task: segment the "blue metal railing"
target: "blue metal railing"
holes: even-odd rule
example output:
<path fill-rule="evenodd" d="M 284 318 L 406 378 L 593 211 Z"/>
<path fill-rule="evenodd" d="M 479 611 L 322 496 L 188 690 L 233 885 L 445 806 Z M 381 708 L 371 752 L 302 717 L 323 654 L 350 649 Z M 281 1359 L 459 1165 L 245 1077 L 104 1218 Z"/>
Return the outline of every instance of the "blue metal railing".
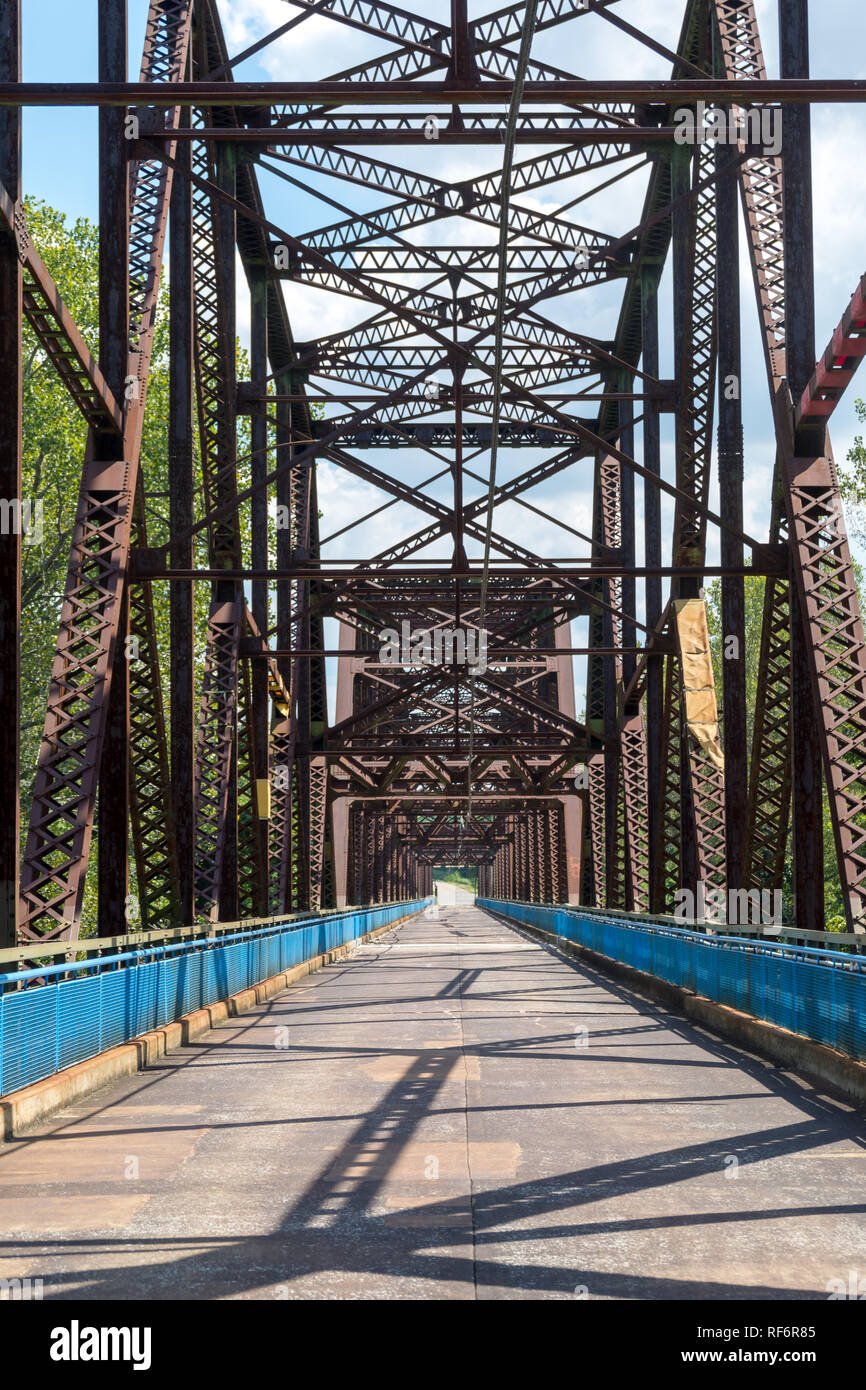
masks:
<path fill-rule="evenodd" d="M 534 926 L 667 981 L 830 1046 L 854 1058 L 866 1061 L 866 958 L 835 951 L 736 937 L 714 935 L 648 922 L 626 921 L 579 909 L 478 898 L 478 904 L 519 923 Z"/>
<path fill-rule="evenodd" d="M 219 936 L 148 947 L 111 956 L 0 974 L 0 1095 L 6 1094 L 222 999 L 422 909 L 428 899 L 343 912 Z M 36 978 L 46 982 L 40 986 L 21 988 Z"/>

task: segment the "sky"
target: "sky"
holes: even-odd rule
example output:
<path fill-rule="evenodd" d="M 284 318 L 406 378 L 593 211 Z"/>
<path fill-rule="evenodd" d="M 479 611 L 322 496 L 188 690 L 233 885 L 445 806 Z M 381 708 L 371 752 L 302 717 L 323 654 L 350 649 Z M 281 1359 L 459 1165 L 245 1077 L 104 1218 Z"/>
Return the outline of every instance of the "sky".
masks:
<path fill-rule="evenodd" d="M 866 265 L 864 218 L 866 207 L 866 111 L 857 106 L 818 106 L 813 114 L 817 348 L 822 351 Z M 27 111 L 24 130 L 24 190 L 73 216 L 97 217 L 96 111 Z M 745 240 L 741 234 L 741 288 L 743 331 L 743 405 L 746 449 L 745 530 L 759 539 L 766 537 L 774 447 L 765 371 Z M 34 81 L 97 80 L 96 0 L 24 0 L 24 79 Z M 535 36 L 531 56 L 588 77 L 668 77 L 670 63 L 595 16 L 582 16 Z M 331 75 L 391 47 L 332 21 L 315 16 L 238 68 L 237 77 L 272 80 Z M 272 220 L 297 236 L 338 219 L 342 214 L 317 200 L 316 190 L 364 212 L 392 201 L 386 195 L 294 168 L 290 172 L 307 184 L 305 192 L 261 174 L 266 209 Z M 861 0 L 822 0 L 813 4 L 810 37 L 813 76 L 860 78 L 866 76 L 866 7 Z M 350 326 L 369 314 L 356 301 L 304 285 L 284 286 L 295 337 L 300 341 Z M 432 146 L 428 149 L 362 149 L 362 153 L 452 180 L 494 171 L 500 152 L 494 147 Z M 318 469 L 323 536 L 340 530 L 384 500 L 381 493 L 324 461 Z M 639 220 L 647 174 L 642 170 L 582 204 L 576 218 L 601 232 L 619 236 Z M 282 0 L 218 0 L 230 52 L 237 53 L 299 12 Z M 550 316 L 582 332 L 604 338 L 613 336 L 621 290 L 616 283 L 559 298 Z M 591 467 L 571 468 L 529 496 L 580 531 L 590 529 Z M 564 556 L 580 544 L 512 502 L 496 512 L 496 527 L 542 554 Z M 421 525 L 416 511 L 398 504 L 364 531 L 350 530 L 327 549 L 330 556 L 362 556 Z M 622 0 L 615 11 L 671 49 L 676 44 L 684 8 L 677 0 Z M 843 462 L 858 430 L 853 401 L 866 393 L 866 377 L 849 391 L 831 422 L 835 456 Z M 757 8 L 769 76 L 778 76 L 778 0 L 758 0 Z M 589 186 L 573 179 L 520 196 L 523 205 L 551 213 Z M 414 484 L 430 469 L 407 452 L 374 452 L 370 461 Z M 456 221 L 421 229 L 410 238 L 424 244 L 494 238 Z M 130 0 L 130 77 L 137 77 L 147 8 L 145 0 Z M 670 275 L 666 272 L 661 294 L 663 377 L 673 375 L 670 332 Z M 529 467 L 534 455 L 524 451 L 503 451 L 500 478 Z M 246 339 L 249 320 L 248 298 L 241 275 L 238 305 L 239 334 Z M 424 18 L 447 20 L 448 0 L 423 0 Z M 663 470 L 673 477 L 671 436 L 665 425 Z M 470 19 L 501 7 L 470 0 Z M 717 561 L 717 534 L 710 528 L 708 561 Z M 585 622 L 574 624 L 575 644 L 585 641 Z M 523 146 L 516 158 L 528 158 L 536 150 Z M 663 505 L 663 526 L 670 527 L 670 510 Z M 448 491 L 430 490 L 447 501 Z M 333 669 L 329 702 L 333 713 Z M 582 686 L 582 662 L 575 671 Z"/>

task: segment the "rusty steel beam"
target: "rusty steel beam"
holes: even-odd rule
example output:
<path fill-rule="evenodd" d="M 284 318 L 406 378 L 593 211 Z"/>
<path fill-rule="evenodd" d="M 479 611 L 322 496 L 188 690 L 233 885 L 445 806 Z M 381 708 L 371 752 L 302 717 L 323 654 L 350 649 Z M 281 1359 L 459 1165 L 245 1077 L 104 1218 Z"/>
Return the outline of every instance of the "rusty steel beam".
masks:
<path fill-rule="evenodd" d="M 730 102 L 745 106 L 781 103 L 859 104 L 866 100 L 866 79 L 766 79 L 758 86 L 750 81 L 707 79 L 645 80 L 619 79 L 526 81 L 523 94 L 524 102 L 572 105 L 603 104 L 679 104 Z M 236 107 L 299 106 L 369 103 L 376 106 L 404 102 L 426 108 L 438 104 L 446 107 L 498 102 L 506 106 L 511 96 L 511 82 L 493 79 L 467 85 L 458 81 L 445 82 L 393 81 L 361 83 L 349 81 L 233 82 L 231 102 Z M 225 87 L 221 82 L 203 81 L 172 84 L 57 82 L 0 83 L 0 106 L 59 106 L 170 107 L 179 102 L 217 108 L 225 103 Z"/>
<path fill-rule="evenodd" d="M 791 702 L 793 731 L 792 802 L 793 868 L 798 925 L 821 931 L 824 927 L 824 867 L 821 709 L 813 702 L 808 616 L 804 609 L 801 567 L 804 560 L 795 534 L 791 532 Z M 783 226 L 787 339 L 786 346 L 786 371 L 788 388 L 795 401 L 806 388 L 815 359 L 815 290 L 811 148 L 811 112 L 808 105 L 797 104 L 785 112 L 785 137 L 782 155 L 783 177 Z M 809 70 L 808 0 L 779 0 L 780 67 L 784 76 L 806 77 Z M 786 473 L 787 458 L 783 461 L 782 482 L 790 528 L 801 494 L 791 494 L 792 476 Z M 785 420 L 781 421 L 778 437 L 788 458 L 794 449 L 785 445 Z M 785 395 L 781 387 L 776 400 L 780 408 Z M 823 452 L 821 442 L 817 442 L 816 452 Z"/>
<path fill-rule="evenodd" d="M 195 464 L 193 430 L 194 398 L 193 356 L 194 324 L 191 193 L 188 181 L 182 176 L 173 183 L 170 208 L 170 356 L 168 444 L 169 484 L 169 523 L 172 533 L 182 534 L 194 521 Z M 194 803 L 195 737 L 195 642 L 194 597 L 192 585 L 174 582 L 169 589 L 170 620 L 171 746 L 172 801 L 175 815 L 179 911 L 183 922 L 193 921 L 195 840 Z M 193 564 L 192 542 L 180 541 L 171 549 L 171 569 L 185 569 Z M 180 129 L 189 124 L 189 111 L 183 110 L 180 119 Z M 178 157 L 182 167 L 190 157 L 188 151 L 180 150 Z"/>
<path fill-rule="evenodd" d="M 717 155 L 723 171 L 716 192 L 718 231 L 717 257 L 719 361 L 718 477 L 723 510 L 738 523 L 742 523 L 744 469 L 741 388 L 739 243 L 735 170 L 727 152 L 720 150 Z M 748 766 L 745 593 L 744 579 L 730 572 L 721 579 L 725 833 L 726 865 L 725 879 L 729 889 L 743 888 L 746 878 L 746 825 L 741 811 L 748 799 Z M 743 546 L 726 532 L 721 538 L 721 559 L 731 571 L 743 566 Z"/>
<path fill-rule="evenodd" d="M 849 916 L 858 926 L 866 905 L 866 652 L 826 421 L 864 352 L 866 309 L 862 284 L 816 369 L 811 335 L 808 104 L 864 100 L 866 83 L 806 79 L 804 0 L 784 0 L 783 81 L 768 81 L 751 0 L 686 0 L 676 51 L 605 5 L 597 13 L 670 64 L 671 81 L 584 81 L 531 55 L 520 5 L 470 19 L 464 0 L 441 22 L 381 0 L 300 0 L 283 24 L 239 54 L 229 53 L 215 0 L 162 0 L 150 8 L 141 83 L 125 80 L 125 0 L 100 0 L 104 84 L 19 84 L 14 61 L 0 75 L 0 294 L 20 307 L 90 430 L 22 883 L 22 936 L 76 935 L 96 805 L 100 797 L 100 930 L 128 903 L 128 822 L 143 922 L 317 909 L 411 896 L 430 887 L 434 864 L 475 864 L 484 893 L 663 911 L 682 887 L 777 886 L 783 876 L 793 783 L 797 919 L 813 925 L 820 910 L 819 799 L 825 782 Z M 103 212 L 98 367 L 26 234 L 8 99 L 98 106 L 101 115 Z M 737 393 L 742 329 L 737 310 L 737 183 L 745 217 L 779 449 L 768 544 L 742 530 L 743 426 Z M 168 208 L 172 206 L 168 534 L 148 546 L 140 452 Z M 342 73 L 275 83 L 234 82 L 235 68 L 315 15 L 382 41 L 387 51 Z M 765 627 L 751 752 L 741 658 L 723 664 L 724 767 L 717 753 L 700 585 L 721 576 L 723 635 L 743 644 L 745 576 L 765 578 Z M 784 110 L 792 134 L 780 160 L 750 140 L 731 150 L 675 141 L 676 109 L 701 101 Z M 354 327 L 295 344 L 280 281 L 351 297 Z M 434 143 L 489 148 L 512 106 L 507 197 L 498 165 L 458 182 L 438 177 Z M 322 464 L 383 499 L 323 544 L 319 526 Z M 582 194 L 618 185 L 649 167 L 642 206 L 609 235 L 580 221 Z M 566 295 L 605 283 L 622 295 L 613 337 L 598 341 L 567 326 Z M 285 230 L 267 216 L 255 165 L 321 204 L 323 226 Z M 546 484 L 587 478 L 596 470 L 590 535 L 537 499 Z M 155 620 L 160 578 L 170 586 L 171 764 Z M 246 278 L 251 304 L 250 381 L 237 382 L 235 265 Z M 540 556 L 493 511 L 511 506 L 566 538 Z M 674 363 L 663 374 L 657 286 L 672 262 Z M 539 33 L 587 13 L 577 0 L 541 0 L 532 10 Z M 487 484 L 485 454 L 530 447 L 530 466 Z M 0 407 L 9 478 L 17 466 L 18 394 Z M 718 364 L 720 509 L 708 505 Z M 676 480 L 662 475 L 661 413 L 674 414 Z M 586 708 L 577 713 L 572 656 L 587 653 Z M 419 651 L 383 654 L 403 628 L 428 634 Z M 580 191 L 575 204 L 539 213 L 566 180 Z M 20 371 L 20 339 L 4 327 L 3 364 Z M 788 712 L 792 704 L 808 758 L 794 766 Z M 14 541 L 4 553 L 7 604 L 20 563 Z M 401 450 L 427 465 L 423 485 L 406 480 Z M 333 559 L 333 543 L 355 530 L 354 559 Z M 325 667 L 337 662 L 337 708 L 328 710 Z M 196 629 L 196 596 L 210 593 L 207 633 Z M 435 246 L 408 238 L 434 221 L 444 229 Z M 468 661 L 465 644 L 485 637 L 485 663 Z M 589 619 L 587 647 L 571 638 L 572 619 Z M 192 698 L 202 643 L 205 657 L 197 718 Z M 783 182 L 804 184 L 804 199 L 783 199 Z M 673 504 L 669 536 L 662 536 L 662 496 Z M 721 564 L 706 562 L 718 534 Z M 512 162 L 518 141 L 537 146 Z"/>
<path fill-rule="evenodd" d="M 196 835 L 195 868 L 195 910 L 198 918 L 218 920 L 227 847 L 226 823 L 233 809 L 230 782 L 236 753 L 238 688 L 237 653 L 243 622 L 241 602 L 214 600 L 208 619 L 207 646 L 197 728 L 195 789 L 194 796 Z"/>
<path fill-rule="evenodd" d="M 20 655 L 22 534 L 20 525 L 6 528 L 6 534 L 0 535 L 0 804 L 5 808 L 0 827 L 0 946 L 5 947 L 18 943 L 18 887 L 20 871 Z M 3 385 L 0 395 L 0 496 L 6 504 L 22 505 L 22 350 L 23 280 L 20 249 L 7 209 L 21 205 L 21 114 L 12 107 L 0 110 L 0 200 L 6 224 L 0 235 L 0 369 Z M 21 80 L 21 0 L 13 0 L 0 11 L 0 80 L 16 83 Z"/>
<path fill-rule="evenodd" d="M 122 934 L 129 924 L 129 816 L 131 800 L 130 759 L 132 737 L 130 668 L 132 663 L 129 593 L 124 591 L 120 606 L 120 619 L 112 654 L 113 670 L 106 698 L 106 728 L 99 777 L 98 810 L 98 930 L 101 937 Z M 130 233 L 131 227 L 130 168 L 119 156 L 124 140 L 124 112 L 118 108 L 102 108 L 99 112 L 99 366 L 115 399 L 125 399 L 128 358 L 131 339 L 130 286 Z M 99 82 L 125 81 L 127 69 L 127 0 L 98 0 Z M 123 458 L 125 441 L 122 428 L 94 440 L 96 456 L 107 461 Z M 145 622 L 143 634 L 149 654 L 154 654 Z"/>
<path fill-rule="evenodd" d="M 23 287 L 22 311 L 72 398 L 91 428 L 100 433 L 122 433 L 123 412 L 49 273 L 28 234 L 25 211 L 20 201 L 12 199 L 4 186 L 0 183 L 0 209 L 7 236 L 14 239 L 25 278 Z"/>
<path fill-rule="evenodd" d="M 118 663 L 125 658 L 126 577 L 133 507 L 139 484 L 139 452 L 172 173 L 162 165 L 140 163 L 129 170 L 133 212 L 129 240 L 128 309 L 117 310 L 130 325 L 121 362 L 119 341 L 110 371 L 123 376 L 124 426 L 119 453 L 93 439 L 82 475 L 59 635 L 53 664 L 51 692 L 37 768 L 30 824 L 21 875 L 20 934 L 26 939 L 77 936 L 94 816 L 99 772 L 108 735 L 113 675 L 124 674 Z M 191 20 L 191 0 L 172 0 L 167 4 L 151 5 L 141 72 L 145 81 L 173 82 L 183 74 Z M 117 840 L 112 865 L 105 864 L 114 894 L 124 888 L 126 855 Z M 126 723 L 124 700 L 114 703 L 118 746 Z M 112 899 L 111 914 L 121 911 L 127 895 Z M 104 764 L 106 792 L 113 776 L 110 763 Z M 119 810 L 126 836 L 127 800 Z M 104 160 L 112 158 L 106 125 Z M 169 126 L 177 123 L 176 109 L 166 115 Z M 125 745 L 119 755 L 122 763 L 128 753 Z"/>
<path fill-rule="evenodd" d="M 761 644 L 757 678 L 742 873 L 749 886 L 782 888 L 791 806 L 792 745 L 790 724 L 791 692 L 790 590 L 787 578 L 770 578 L 765 586 Z M 787 375 L 786 350 L 787 340 L 782 160 L 780 156 L 767 155 L 739 166 L 741 195 L 771 403 Z M 767 77 L 757 17 L 751 0 L 713 0 L 720 52 L 726 77 L 762 81 Z M 783 501 L 781 476 L 777 460 L 772 490 L 770 529 L 770 543 L 787 542 L 787 516 Z"/>

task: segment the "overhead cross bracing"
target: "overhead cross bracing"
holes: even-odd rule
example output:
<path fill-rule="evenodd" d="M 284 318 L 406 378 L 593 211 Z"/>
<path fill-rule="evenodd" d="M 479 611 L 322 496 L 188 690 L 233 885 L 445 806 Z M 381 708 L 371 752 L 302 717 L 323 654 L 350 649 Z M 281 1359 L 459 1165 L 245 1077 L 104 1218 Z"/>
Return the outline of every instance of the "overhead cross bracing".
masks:
<path fill-rule="evenodd" d="M 675 44 L 641 28 L 614 0 L 541 0 L 471 17 L 464 0 L 415 12 L 377 0 L 298 0 L 279 29 L 230 45 L 217 0 L 153 0 L 138 83 L 129 83 L 123 0 L 101 0 L 99 86 L 20 84 L 17 3 L 10 3 L 0 85 L 0 294 L 20 310 L 90 428 L 26 844 L 10 816 L 0 855 L 5 941 L 76 937 L 97 827 L 99 932 L 121 935 L 132 896 L 144 927 L 423 896 L 436 864 L 477 865 L 485 895 L 664 912 L 682 887 L 780 887 L 791 845 L 797 922 L 822 927 L 821 804 L 826 795 L 849 926 L 866 916 L 866 644 L 826 420 L 862 356 L 863 298 L 859 289 L 816 368 L 807 103 L 863 100 L 862 83 L 809 80 L 802 0 L 783 0 L 782 77 L 769 82 L 750 0 L 688 0 Z M 18 134 L 22 104 L 88 102 L 100 107 L 100 344 L 86 343 L 27 232 Z M 742 404 L 723 384 L 742 373 L 736 236 L 742 206 L 779 454 L 768 528 L 753 536 L 744 521 Z M 155 328 L 170 280 L 169 531 L 149 537 L 148 464 L 141 451 Z M 785 120 L 783 146 L 678 139 L 682 111 L 712 100 L 763 106 Z M 578 72 L 584 38 L 602 28 L 658 63 L 658 80 Z M 766 578 L 764 624 L 751 745 L 747 744 L 743 583 L 746 572 Z M 3 726 L 17 729 L 17 544 L 4 549 Z M 724 632 L 740 642 L 715 691 L 702 585 L 720 573 Z M 361 47 L 345 70 L 312 74 L 303 35 L 311 25 Z M 20 496 L 20 402 L 14 388 L 2 405 L 6 497 Z M 17 806 L 17 752 L 4 744 L 3 805 Z M 6 328 L 0 349 L 11 382 L 20 374 L 20 332 Z M 274 84 L 249 81 L 250 65 L 269 52 L 284 66 Z M 365 501 L 352 515 L 328 503 L 342 483 Z M 171 646 L 159 643 L 156 604 L 170 604 Z M 198 625 L 192 592 L 210 594 L 206 623 Z"/>

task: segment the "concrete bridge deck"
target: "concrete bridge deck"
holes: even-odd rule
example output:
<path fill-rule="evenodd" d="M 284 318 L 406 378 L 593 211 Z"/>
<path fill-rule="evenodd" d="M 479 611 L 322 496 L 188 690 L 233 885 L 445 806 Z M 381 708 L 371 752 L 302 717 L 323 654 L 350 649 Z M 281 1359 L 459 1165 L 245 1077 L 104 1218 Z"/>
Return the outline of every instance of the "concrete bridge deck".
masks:
<path fill-rule="evenodd" d="M 104 1090 L 0 1151 L 0 1277 L 42 1278 L 45 1298 L 172 1299 L 828 1298 L 828 1281 L 866 1273 L 866 1130 L 861 1117 L 800 1079 L 717 1039 L 472 907 L 456 906 L 398 928 L 130 1080 Z"/>

